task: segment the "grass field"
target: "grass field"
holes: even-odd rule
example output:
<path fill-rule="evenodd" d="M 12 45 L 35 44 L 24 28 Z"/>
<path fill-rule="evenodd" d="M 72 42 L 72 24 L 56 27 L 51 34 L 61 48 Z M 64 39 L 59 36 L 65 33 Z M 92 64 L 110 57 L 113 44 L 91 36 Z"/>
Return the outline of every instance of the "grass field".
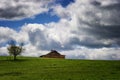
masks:
<path fill-rule="evenodd" d="M 93 60 L 79 60 L 61 59 L 43 59 L 39 58 L 25 57 L 18 57 L 18 60 L 16 61 L 9 60 L 9 57 L 0 57 L 0 80 L 120 80 L 120 61 L 115 61 Z"/>

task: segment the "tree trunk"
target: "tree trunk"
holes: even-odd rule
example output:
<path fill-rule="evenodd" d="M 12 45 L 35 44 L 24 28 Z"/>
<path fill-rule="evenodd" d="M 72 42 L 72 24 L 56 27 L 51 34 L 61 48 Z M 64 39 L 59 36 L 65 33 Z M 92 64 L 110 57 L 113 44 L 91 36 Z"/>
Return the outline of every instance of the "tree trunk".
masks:
<path fill-rule="evenodd" d="M 16 56 L 18 55 L 14 55 L 14 62 L 16 60 Z"/>

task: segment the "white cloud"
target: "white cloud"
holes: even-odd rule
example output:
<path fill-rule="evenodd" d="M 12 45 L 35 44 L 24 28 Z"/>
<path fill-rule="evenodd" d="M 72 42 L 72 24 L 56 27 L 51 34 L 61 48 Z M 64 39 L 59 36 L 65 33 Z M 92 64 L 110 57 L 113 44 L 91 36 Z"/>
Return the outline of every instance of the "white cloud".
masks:
<path fill-rule="evenodd" d="M 59 27 L 55 26 L 60 24 L 51 23 L 49 24 L 44 24 L 46 25 L 38 24 L 29 24 L 22 27 L 22 30 L 27 33 L 29 40 L 29 42 L 33 45 L 34 45 L 40 49 L 48 50 L 56 48 L 57 49 L 62 48 L 63 45 L 61 45 L 65 43 L 66 40 L 67 42 L 67 37 L 68 37 L 67 35 L 68 33 L 66 28 L 62 27 Z M 66 34 L 64 33 L 66 30 Z M 63 34 L 65 35 L 62 35 Z"/>
<path fill-rule="evenodd" d="M 0 27 L 0 43 L 2 43 L 6 42 L 11 39 L 13 39 L 16 34 L 17 34 L 16 31 L 13 30 L 7 27 Z"/>
<path fill-rule="evenodd" d="M 0 56 L 7 56 L 8 54 L 7 48 L 5 47 L 0 47 Z"/>
<path fill-rule="evenodd" d="M 54 48 L 53 46 L 57 44 L 50 41 L 54 40 L 52 41 L 57 42 L 60 40 L 54 37 L 54 35 L 56 33 L 58 35 L 61 36 L 59 35 L 64 35 L 64 33 L 59 34 L 59 32 L 59 31 L 54 32 L 56 30 L 58 30 L 60 29 L 56 29 L 54 30 L 54 28 L 57 28 L 55 27 L 48 26 L 50 27 L 48 28 L 47 29 L 48 25 L 46 26 L 41 24 L 27 24 L 29 25 L 25 25 L 21 28 L 23 29 L 17 34 L 22 35 L 23 35 L 23 32 L 26 36 L 27 35 L 28 39 L 27 38 L 26 42 L 29 42 L 24 46 L 25 50 L 22 54 L 22 55 L 27 56 L 39 56 L 41 55 L 49 52 L 50 51 L 45 48 L 48 47 L 49 47 L 49 49 L 53 47 Z M 120 50 L 119 48 L 97 48 L 99 49 L 89 48 L 80 46 L 76 47 L 75 45 L 76 49 L 66 50 L 60 50 L 61 53 L 66 55 L 66 58 L 79 59 L 103 59 L 112 60 L 110 59 L 118 60 L 120 59 L 119 54 L 118 54 Z M 1 50 L 0 55 L 8 55 L 7 52 L 6 47 L 1 47 L 0 50 Z M 74 47 L 74 44 L 68 44 L 65 42 L 63 45 L 67 44 L 68 46 Z M 17 36 L 12 39 L 15 39 L 17 38 L 18 42 L 19 40 L 20 39 L 18 35 Z M 63 46 L 59 43 L 60 44 L 56 46 L 58 47 L 59 46 L 58 50 L 59 49 Z M 68 40 L 72 39 L 67 37 L 68 39 L 64 40 L 70 41 Z M 31 39 L 36 41 L 30 41 L 30 38 L 33 38 Z M 9 28 L 4 28 L 6 31 L 6 29 L 9 30 Z M 25 37 L 25 36 L 22 36 L 22 38 Z M 66 38 L 66 37 L 65 35 L 64 38 Z M 31 34 L 33 35 L 28 35 Z M 51 31 L 52 29 L 53 31 Z M 14 31 L 13 32 L 14 34 Z M 58 32 L 58 34 L 57 33 L 57 32 Z M 67 35 L 67 32 L 66 33 Z M 61 28 L 60 31 L 61 29 L 62 30 Z"/>
<path fill-rule="evenodd" d="M 7 28 L 0 28 L 1 32 L 2 30 L 3 32 L 0 37 L 0 38 L 5 39 L 2 41 L 6 41 L 10 39 L 9 38 L 7 34 L 11 34 L 11 36 L 10 38 L 14 39 L 19 42 L 24 42 L 27 44 L 24 46 L 26 49 L 26 51 L 21 55 L 28 56 L 38 56 L 42 54 L 46 53 L 52 49 L 55 49 L 59 51 L 63 54 L 67 55 L 67 58 L 89 59 L 110 59 L 119 60 L 120 58 L 119 51 L 120 53 L 120 46 L 119 42 L 120 38 L 119 33 L 119 19 L 116 17 L 119 16 L 118 12 L 116 9 L 112 10 L 108 9 L 109 5 L 110 7 L 112 3 L 109 0 L 108 2 L 104 0 L 76 0 L 75 2 L 69 5 L 65 8 L 59 5 L 57 5 L 53 8 L 54 10 L 53 14 L 56 15 L 58 15 L 61 19 L 60 18 L 59 22 L 53 22 L 45 24 L 27 24 L 23 26 L 19 32 L 17 32 L 11 29 Z M 6 31 L 10 33 L 5 33 L 4 35 L 4 31 Z M 6 38 L 3 37 L 6 36 Z M 103 5 L 104 3 L 104 7 Z M 106 7 L 107 5 L 107 9 Z"/>
<path fill-rule="evenodd" d="M 116 49 L 117 48 L 105 48 L 93 49 L 82 47 L 81 48 L 73 50 L 67 51 L 63 51 L 60 53 L 67 55 L 66 58 L 70 59 L 68 58 L 75 59 L 84 59 L 99 60 L 119 60 L 120 58 L 120 53 L 119 55 L 120 48 Z"/>

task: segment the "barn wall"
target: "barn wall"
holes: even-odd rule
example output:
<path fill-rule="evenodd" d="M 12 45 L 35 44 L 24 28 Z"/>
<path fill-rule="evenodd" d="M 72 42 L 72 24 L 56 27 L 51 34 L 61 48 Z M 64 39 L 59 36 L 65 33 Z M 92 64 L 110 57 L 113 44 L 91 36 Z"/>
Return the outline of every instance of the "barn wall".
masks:
<path fill-rule="evenodd" d="M 60 56 L 54 55 L 44 55 L 41 57 L 50 58 L 65 58 L 65 55 L 58 55 Z"/>

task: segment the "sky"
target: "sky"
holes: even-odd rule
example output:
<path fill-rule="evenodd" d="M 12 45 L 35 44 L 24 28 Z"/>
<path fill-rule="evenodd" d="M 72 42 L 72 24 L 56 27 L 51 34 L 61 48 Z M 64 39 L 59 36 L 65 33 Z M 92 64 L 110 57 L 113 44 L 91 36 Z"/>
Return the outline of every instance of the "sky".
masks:
<path fill-rule="evenodd" d="M 8 55 L 7 46 L 8 48 L 8 42 L 12 40 L 16 41 L 18 43 L 24 43 L 24 45 L 25 51 L 20 55 L 25 56 L 33 56 L 38 57 L 47 53 L 51 50 L 56 50 L 62 54 L 66 55 L 67 60 L 68 59 L 75 59 L 106 60 L 120 60 L 120 7 L 120 0 L 1 0 L 0 3 L 0 54 L 1 56 Z"/>

